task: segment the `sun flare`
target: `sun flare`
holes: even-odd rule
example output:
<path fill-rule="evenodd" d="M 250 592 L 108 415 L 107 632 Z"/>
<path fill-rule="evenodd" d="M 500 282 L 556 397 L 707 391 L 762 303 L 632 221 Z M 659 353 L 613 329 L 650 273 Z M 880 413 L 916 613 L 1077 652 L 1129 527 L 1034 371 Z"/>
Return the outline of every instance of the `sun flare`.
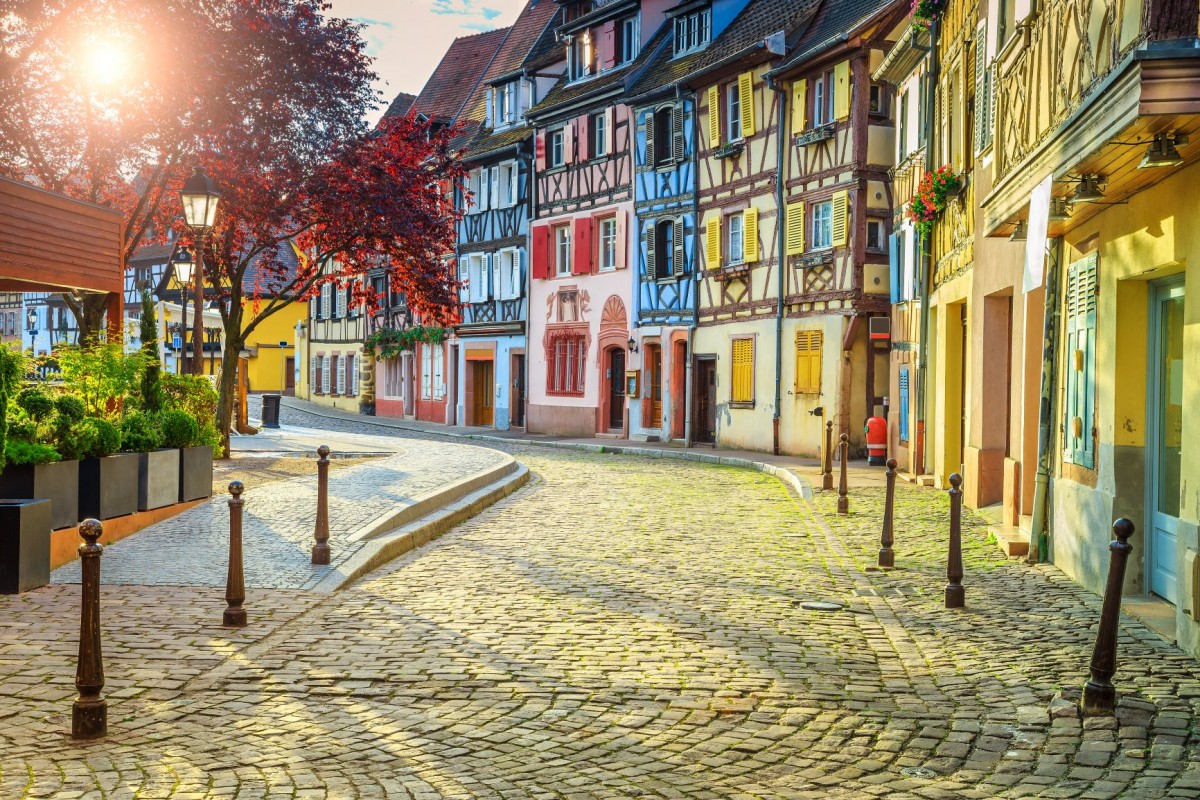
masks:
<path fill-rule="evenodd" d="M 128 69 L 128 59 L 127 55 L 119 43 L 112 40 L 96 39 L 88 42 L 83 65 L 89 78 L 99 83 L 110 84 L 117 82 L 124 77 Z"/>

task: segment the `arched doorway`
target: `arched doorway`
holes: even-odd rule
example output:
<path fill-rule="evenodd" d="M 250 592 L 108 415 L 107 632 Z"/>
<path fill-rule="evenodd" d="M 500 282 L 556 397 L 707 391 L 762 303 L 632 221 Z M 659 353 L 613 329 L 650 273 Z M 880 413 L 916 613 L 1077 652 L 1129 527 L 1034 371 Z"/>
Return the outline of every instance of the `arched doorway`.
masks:
<path fill-rule="evenodd" d="M 620 297 L 613 295 L 607 299 L 602 311 L 598 341 L 600 385 L 601 390 L 597 411 L 597 432 L 626 435 L 625 410 L 625 374 L 627 367 L 628 318 L 624 303 Z"/>

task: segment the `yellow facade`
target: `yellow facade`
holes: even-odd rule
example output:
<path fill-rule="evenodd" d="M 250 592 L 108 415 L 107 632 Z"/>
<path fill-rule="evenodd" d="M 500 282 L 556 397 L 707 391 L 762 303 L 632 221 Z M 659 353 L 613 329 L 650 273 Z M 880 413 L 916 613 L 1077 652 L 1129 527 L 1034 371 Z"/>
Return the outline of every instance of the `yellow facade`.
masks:
<path fill-rule="evenodd" d="M 294 386 L 294 375 L 288 376 L 289 360 L 296 357 L 296 325 L 307 318 L 307 305 L 302 302 L 291 302 L 261 322 L 246 340 L 244 351 L 249 355 L 247 373 L 251 392 L 291 393 Z M 248 320 L 253 312 L 252 301 L 246 301 L 244 312 Z"/>

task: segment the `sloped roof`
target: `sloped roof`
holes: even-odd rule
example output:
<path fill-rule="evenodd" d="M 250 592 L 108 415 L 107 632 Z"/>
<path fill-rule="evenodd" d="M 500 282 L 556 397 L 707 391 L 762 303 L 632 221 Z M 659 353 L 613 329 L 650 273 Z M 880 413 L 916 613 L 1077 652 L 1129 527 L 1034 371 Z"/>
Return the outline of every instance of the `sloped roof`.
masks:
<path fill-rule="evenodd" d="M 528 0 L 496 54 L 484 78 L 484 84 L 519 71 L 533 48 L 538 45 L 555 17 L 559 7 L 553 0 Z"/>
<path fill-rule="evenodd" d="M 491 31 L 455 39 L 411 106 L 418 112 L 432 118 L 452 122 L 460 118 L 470 118 L 462 115 L 471 106 L 482 77 L 488 69 L 510 29 L 500 28 Z"/>
<path fill-rule="evenodd" d="M 385 117 L 402 117 L 408 112 L 416 99 L 416 95 L 408 93 L 400 92 L 393 100 L 383 115 Z"/>
<path fill-rule="evenodd" d="M 763 48 L 764 39 L 781 32 L 790 37 L 811 19 L 821 0 L 751 0 L 709 46 L 699 52 L 676 58 L 668 47 L 630 91 L 631 96 L 645 95 L 655 90 L 693 79 L 714 68 Z M 856 3 L 860 0 L 826 0 L 827 3 Z"/>
<path fill-rule="evenodd" d="M 299 263 L 297 252 L 290 241 L 284 240 L 278 243 L 274 252 L 264 252 L 253 258 L 247 266 L 242 280 L 243 290 L 248 296 L 254 293 L 256 286 L 261 296 L 270 297 L 281 293 L 281 290 L 290 288 L 296 277 Z"/>
<path fill-rule="evenodd" d="M 142 245 L 138 247 L 130 257 L 129 261 L 131 264 L 135 262 L 145 262 L 158 263 L 168 261 L 175 248 L 174 242 L 160 244 Z"/>
<path fill-rule="evenodd" d="M 906 0 L 824 0 L 813 21 L 778 70 L 782 71 L 799 64 L 835 43 L 843 36 L 853 36 L 866 24 L 878 16 L 889 11 L 907 10 L 911 4 Z"/>
<path fill-rule="evenodd" d="M 564 10 L 559 8 L 548 23 L 540 36 L 531 46 L 529 51 L 521 65 L 523 69 L 533 71 L 549 66 L 557 62 L 565 61 L 565 53 L 562 44 L 558 42 L 555 33 L 556 28 L 562 24 L 564 16 Z"/>

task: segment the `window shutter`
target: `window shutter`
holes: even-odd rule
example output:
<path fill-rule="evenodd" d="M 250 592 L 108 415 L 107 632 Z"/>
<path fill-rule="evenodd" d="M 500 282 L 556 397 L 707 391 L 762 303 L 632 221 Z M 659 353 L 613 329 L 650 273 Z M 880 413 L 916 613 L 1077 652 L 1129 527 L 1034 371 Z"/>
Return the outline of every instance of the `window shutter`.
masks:
<path fill-rule="evenodd" d="M 349 395 L 353 393 L 353 388 L 354 358 L 351 354 L 344 357 L 345 367 L 345 375 L 344 380 L 345 394 Z"/>
<path fill-rule="evenodd" d="M 576 133 L 577 161 L 584 161 L 590 158 L 591 154 L 589 147 L 589 143 L 591 132 L 591 117 L 585 114 L 577 118 L 575 122 Z"/>
<path fill-rule="evenodd" d="M 743 230 L 744 242 L 743 246 L 744 252 L 744 259 L 746 263 L 756 262 L 760 259 L 758 237 L 758 209 L 751 207 L 743 212 L 744 225 Z"/>
<path fill-rule="evenodd" d="M 1067 390 L 1065 443 L 1068 457 L 1072 462 L 1090 469 L 1094 469 L 1094 439 L 1092 433 L 1094 427 L 1096 307 L 1097 257 L 1093 254 L 1068 267 L 1066 292 L 1067 330 Z"/>
<path fill-rule="evenodd" d="M 805 248 L 804 237 L 804 202 L 788 203 L 786 209 L 786 228 L 785 232 L 786 244 L 786 254 L 790 256 L 803 254 Z"/>
<path fill-rule="evenodd" d="M 572 163 L 575 160 L 574 155 L 573 125 L 567 124 L 562 128 L 563 142 L 562 147 L 564 164 Z"/>
<path fill-rule="evenodd" d="M 657 162 L 655 153 L 656 145 L 655 141 L 657 124 L 656 125 L 657 117 L 656 112 L 650 111 L 646 114 L 645 125 L 645 166 L 650 167 L 654 167 Z"/>
<path fill-rule="evenodd" d="M 544 280 L 549 278 L 551 270 L 550 259 L 550 244 L 551 230 L 549 226 L 544 225 L 533 228 L 532 243 L 532 278 Z"/>
<path fill-rule="evenodd" d="M 714 270 L 720 268 L 720 219 L 719 215 L 713 214 L 709 219 L 706 225 L 706 251 L 705 256 L 707 269 Z"/>
<path fill-rule="evenodd" d="M 609 107 L 602 112 L 605 118 L 605 152 L 610 155 L 613 153 L 614 145 L 614 115 L 613 108 Z"/>
<path fill-rule="evenodd" d="M 987 63 L 987 22 L 985 18 L 979 25 L 975 39 L 975 151 L 979 152 L 987 148 L 991 143 L 991 92 L 991 78 Z"/>
<path fill-rule="evenodd" d="M 592 272 L 592 249 L 591 245 L 592 235 L 592 219 L 585 217 L 577 217 L 572 224 L 572 239 L 573 255 L 572 274 L 577 275 L 585 275 Z"/>
<path fill-rule="evenodd" d="M 710 86 L 707 92 L 708 118 L 708 137 L 710 147 L 715 148 L 719 147 L 721 142 L 720 127 L 719 90 L 717 86 Z"/>
<path fill-rule="evenodd" d="M 753 71 L 738 75 L 738 86 L 740 106 L 742 138 L 749 138 L 755 134 L 755 125 L 753 81 Z"/>
<path fill-rule="evenodd" d="M 359 394 L 360 384 L 359 358 L 357 355 L 352 357 L 353 370 L 352 371 L 352 384 L 351 393 L 356 396 Z"/>
<path fill-rule="evenodd" d="M 901 369 L 899 372 L 899 409 L 898 434 L 900 441 L 905 442 L 909 440 L 909 369 Z"/>
<path fill-rule="evenodd" d="M 498 166 L 493 166 L 490 171 L 490 208 L 494 209 L 499 207 L 499 183 L 500 171 Z"/>
<path fill-rule="evenodd" d="M 518 249 L 514 254 L 512 261 L 512 281 L 510 291 L 510 299 L 518 299 L 524 295 L 524 281 L 526 263 L 526 251 L 523 249 Z"/>
<path fill-rule="evenodd" d="M 673 147 L 672 154 L 675 161 L 680 162 L 684 160 L 686 155 L 686 142 L 684 126 L 684 110 L 682 104 L 678 104 L 673 107 L 671 111 L 673 138 Z"/>
<path fill-rule="evenodd" d="M 614 216 L 615 222 L 615 251 L 616 249 L 615 261 L 616 269 L 621 270 L 627 268 L 627 262 L 628 246 L 626 238 L 626 214 L 624 210 L 618 210 Z"/>
<path fill-rule="evenodd" d="M 900 271 L 900 260 L 899 243 L 897 235 L 894 233 L 889 235 L 889 244 L 888 248 L 889 258 L 890 296 L 890 302 L 894 304 L 901 302 L 900 289 L 900 284 L 901 280 Z"/>
<path fill-rule="evenodd" d="M 643 232 L 643 247 L 645 254 L 645 269 L 641 277 L 645 281 L 650 281 L 657 277 L 656 250 L 657 226 L 654 222 L 650 222 Z"/>
<path fill-rule="evenodd" d="M 520 201 L 520 166 L 518 162 L 513 162 L 509 170 L 510 188 L 510 205 L 517 205 Z"/>
<path fill-rule="evenodd" d="M 799 393 L 814 394 L 820 392 L 821 382 L 821 370 L 823 337 L 821 331 L 798 331 L 796 335 L 796 360 L 795 391 Z"/>
<path fill-rule="evenodd" d="M 310 357 L 309 384 L 309 392 L 319 392 L 318 378 L 319 370 L 319 357 L 314 356 Z"/>
<path fill-rule="evenodd" d="M 753 373 L 753 338 L 735 339 L 732 344 L 732 361 L 731 402 L 752 402 L 754 398 Z"/>
<path fill-rule="evenodd" d="M 616 58 L 617 52 L 615 35 L 617 22 L 616 20 L 610 20 L 602 26 L 600 62 L 601 62 L 601 69 L 612 69 L 616 64 Z"/>
<path fill-rule="evenodd" d="M 849 61 L 843 61 L 835 66 L 833 72 L 834 111 L 836 120 L 843 120 L 849 117 L 851 92 Z"/>
<path fill-rule="evenodd" d="M 847 246 L 848 222 L 848 192 L 841 191 L 834 194 L 832 198 L 832 217 L 831 230 L 832 246 Z"/>
<path fill-rule="evenodd" d="M 791 108 L 792 134 L 799 134 L 807 128 L 807 81 L 802 79 L 794 82 L 792 86 Z"/>
<path fill-rule="evenodd" d="M 535 167 L 538 172 L 545 171 L 546 165 L 547 131 L 543 130 L 536 133 L 535 140 Z"/>
<path fill-rule="evenodd" d="M 673 230 L 673 250 L 672 271 L 673 277 L 680 277 L 684 275 L 686 268 L 686 252 L 684 236 L 684 223 L 682 218 L 677 218 L 672 222 Z"/>

